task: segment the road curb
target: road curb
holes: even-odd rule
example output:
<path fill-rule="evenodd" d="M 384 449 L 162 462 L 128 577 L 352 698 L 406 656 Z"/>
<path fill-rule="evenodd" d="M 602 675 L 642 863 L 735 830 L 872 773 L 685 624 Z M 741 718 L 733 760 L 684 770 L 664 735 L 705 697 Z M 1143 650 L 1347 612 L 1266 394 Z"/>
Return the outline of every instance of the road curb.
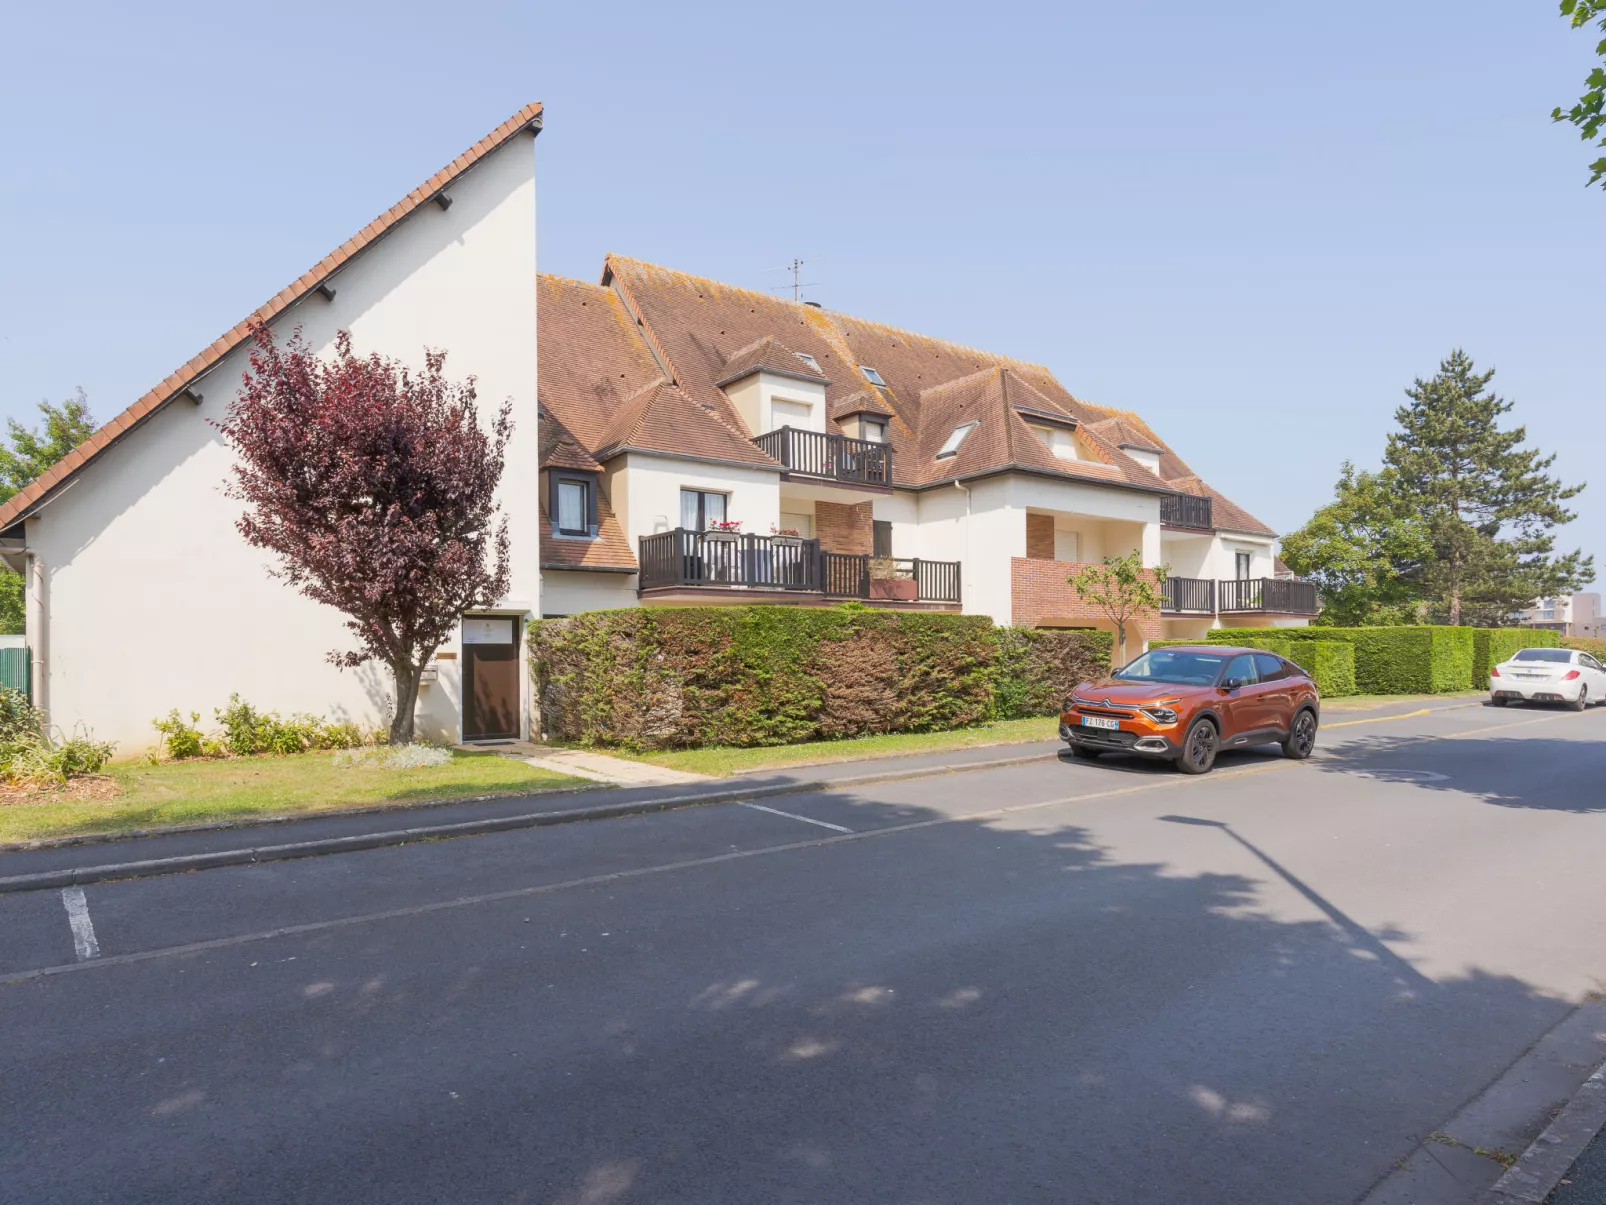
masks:
<path fill-rule="evenodd" d="M 763 786 L 753 786 L 555 811 L 546 811 L 313 840 L 91 866 L 79 866 L 0 878 L 0 893 L 16 893 L 225 867 L 351 852 L 430 841 L 649 814 L 694 807 L 1006 767 L 1058 759 L 1058 750 L 975 762 L 867 774 L 849 778 L 808 780 Z"/>
<path fill-rule="evenodd" d="M 1561 1112 L 1481 1200 L 1480 1205 L 1542 1205 L 1590 1143 L 1606 1125 L 1606 1065 L 1602 1065 L 1580 1088 Z"/>

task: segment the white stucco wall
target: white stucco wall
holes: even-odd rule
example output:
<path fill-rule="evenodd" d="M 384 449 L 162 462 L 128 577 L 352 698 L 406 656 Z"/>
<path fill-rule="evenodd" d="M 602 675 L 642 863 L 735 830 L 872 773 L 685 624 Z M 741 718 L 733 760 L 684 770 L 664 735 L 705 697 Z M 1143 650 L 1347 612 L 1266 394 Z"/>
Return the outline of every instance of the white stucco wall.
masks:
<path fill-rule="evenodd" d="M 767 536 L 772 525 L 778 525 L 780 510 L 779 471 L 698 462 L 631 452 L 609 463 L 608 494 L 633 550 L 640 536 L 673 529 L 679 525 L 681 488 L 705 490 L 728 494 L 727 516 L 742 523 L 742 531 Z"/>
<path fill-rule="evenodd" d="M 543 572 L 542 595 L 542 612 L 546 616 L 571 615 L 590 610 L 627 608 L 639 605 L 636 590 L 637 578 L 635 574 L 611 573 L 588 571 L 565 571 L 549 569 Z"/>
<path fill-rule="evenodd" d="M 341 617 L 268 576 L 269 557 L 245 544 L 234 527 L 241 508 L 222 494 L 232 457 L 210 422 L 222 418 L 247 362 L 243 348 L 231 354 L 197 385 L 203 404 L 176 399 L 82 470 L 74 483 L 27 522 L 27 544 L 44 568 L 43 620 L 28 634 L 45 669 L 39 686 L 52 723 L 66 729 L 82 724 L 131 754 L 155 742 L 150 720 L 175 708 L 200 711 L 207 722 L 233 691 L 259 707 L 382 723 L 390 693 L 388 671 L 373 665 L 344 673 L 327 664 L 327 652 L 354 647 Z M 488 418 L 505 398 L 512 398 L 516 424 L 499 495 L 514 547 L 509 612 L 538 614 L 534 167 L 531 136 L 521 135 L 483 161 L 449 190 L 454 202 L 448 210 L 426 204 L 332 278 L 333 301 L 314 295 L 275 321 L 282 338 L 299 325 L 313 349 L 327 352 L 338 329 L 350 330 L 357 354 L 377 351 L 421 366 L 425 347 L 447 348 L 449 376 L 477 375 L 482 413 Z M 419 717 L 437 739 L 455 738 L 454 665 L 421 703 Z"/>

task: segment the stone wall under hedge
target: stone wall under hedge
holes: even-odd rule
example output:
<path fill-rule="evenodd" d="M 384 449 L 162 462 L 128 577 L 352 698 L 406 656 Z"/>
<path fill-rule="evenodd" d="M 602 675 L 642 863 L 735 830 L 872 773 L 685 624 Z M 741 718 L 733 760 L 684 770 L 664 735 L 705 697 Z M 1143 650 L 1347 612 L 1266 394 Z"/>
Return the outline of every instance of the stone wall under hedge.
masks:
<path fill-rule="evenodd" d="M 602 611 L 531 623 L 529 645 L 543 730 L 553 739 L 641 748 L 685 747 L 708 744 L 760 746 L 881 733 L 946 730 L 992 720 L 1053 713 L 1069 687 L 1108 672 L 1111 638 L 1107 632 L 995 628 L 985 616 L 878 611 L 851 604 L 830 609 L 764 606 L 657 608 Z"/>

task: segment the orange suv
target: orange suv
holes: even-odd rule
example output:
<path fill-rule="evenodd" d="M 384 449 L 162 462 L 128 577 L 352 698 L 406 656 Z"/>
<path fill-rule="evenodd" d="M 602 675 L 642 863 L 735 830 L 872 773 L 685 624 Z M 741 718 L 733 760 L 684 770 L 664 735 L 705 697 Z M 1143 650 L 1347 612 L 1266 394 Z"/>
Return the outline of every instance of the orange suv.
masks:
<path fill-rule="evenodd" d="M 1278 742 L 1288 758 L 1307 759 L 1314 750 L 1319 718 L 1320 696 L 1310 676 L 1293 663 L 1269 653 L 1224 645 L 1172 646 L 1149 651 L 1103 680 L 1078 685 L 1062 705 L 1060 735 L 1078 758 L 1093 759 L 1106 752 L 1123 752 L 1170 760 L 1185 774 L 1208 773 L 1221 749 Z"/>

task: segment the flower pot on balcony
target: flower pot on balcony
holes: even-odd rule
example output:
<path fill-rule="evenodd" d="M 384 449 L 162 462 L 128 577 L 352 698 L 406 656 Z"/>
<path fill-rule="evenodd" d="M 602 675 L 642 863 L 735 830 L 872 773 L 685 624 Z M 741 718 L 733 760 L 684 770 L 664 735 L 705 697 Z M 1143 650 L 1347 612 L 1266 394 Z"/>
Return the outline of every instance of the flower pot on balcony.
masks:
<path fill-rule="evenodd" d="M 917 601 L 917 584 L 914 580 L 901 578 L 880 579 L 872 578 L 870 582 L 870 598 L 874 600 L 897 601 Z"/>
<path fill-rule="evenodd" d="M 804 538 L 799 536 L 773 536 L 770 541 L 775 545 L 790 547 L 800 547 L 806 542 Z"/>
<path fill-rule="evenodd" d="M 741 538 L 741 533 L 736 531 L 709 530 L 702 533 L 703 540 L 710 543 L 729 543 L 733 544 L 739 542 Z"/>

